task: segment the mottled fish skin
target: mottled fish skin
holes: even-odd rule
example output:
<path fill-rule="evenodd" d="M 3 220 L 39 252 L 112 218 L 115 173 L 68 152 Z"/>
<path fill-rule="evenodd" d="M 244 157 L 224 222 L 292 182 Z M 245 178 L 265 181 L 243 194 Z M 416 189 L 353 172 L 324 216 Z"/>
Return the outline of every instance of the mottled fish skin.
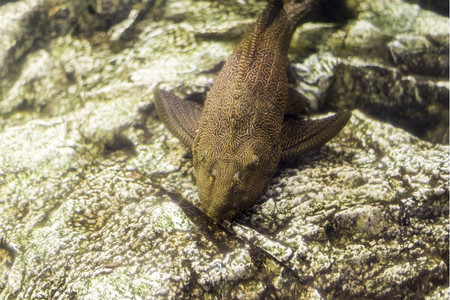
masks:
<path fill-rule="evenodd" d="M 350 112 L 340 112 L 328 118 L 317 120 L 302 120 L 286 115 L 286 104 L 288 96 L 287 62 L 287 52 L 292 35 L 301 18 L 309 11 L 315 0 L 306 0 L 300 3 L 291 3 L 283 7 L 283 1 L 273 1 L 268 4 L 258 20 L 253 30 L 237 47 L 228 59 L 210 90 L 203 106 L 191 101 L 185 101 L 169 92 L 155 89 L 155 104 L 159 115 L 173 133 L 187 146 L 192 149 L 194 172 L 202 209 L 208 216 L 217 221 L 232 218 L 254 203 L 267 186 L 274 174 L 280 161 L 290 160 L 322 145 L 336 135 L 345 125 L 351 116 Z"/>

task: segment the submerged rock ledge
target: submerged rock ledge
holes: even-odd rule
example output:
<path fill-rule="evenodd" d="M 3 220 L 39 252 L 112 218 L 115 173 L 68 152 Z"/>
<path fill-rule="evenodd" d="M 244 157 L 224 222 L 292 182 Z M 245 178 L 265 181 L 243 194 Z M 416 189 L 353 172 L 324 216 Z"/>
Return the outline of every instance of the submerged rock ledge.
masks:
<path fill-rule="evenodd" d="M 348 17 L 305 24 L 299 28 L 290 53 L 294 80 L 306 112 L 324 113 L 331 107 L 353 109 L 353 117 L 341 133 L 323 148 L 304 156 L 300 162 L 281 167 L 268 188 L 255 205 L 230 222 L 218 227 L 206 220 L 192 204 L 198 201 L 187 152 L 157 118 L 153 108 L 152 90 L 158 83 L 181 94 L 202 96 L 213 81 L 219 67 L 265 5 L 265 1 L 109 1 L 21 0 L 0 3 L 0 216 L 0 299 L 172 299 L 176 298 L 237 299 L 279 298 L 290 299 L 348 299 L 352 298 L 389 299 L 440 299 L 449 297 L 449 235 L 448 58 L 448 17 L 434 5 L 432 11 L 406 1 L 347 1 Z"/>

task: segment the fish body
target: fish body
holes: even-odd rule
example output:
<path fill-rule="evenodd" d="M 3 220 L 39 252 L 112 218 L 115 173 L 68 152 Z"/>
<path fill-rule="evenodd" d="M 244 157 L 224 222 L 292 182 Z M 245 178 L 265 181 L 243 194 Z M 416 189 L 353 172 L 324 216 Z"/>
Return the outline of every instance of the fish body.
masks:
<path fill-rule="evenodd" d="M 268 4 L 258 20 L 252 32 L 240 42 L 223 67 L 207 95 L 204 105 L 182 99 L 168 92 L 157 89 L 155 93 L 155 104 L 159 115 L 173 133 L 188 147 L 192 149 L 194 173 L 202 209 L 208 216 L 217 221 L 232 218 L 254 203 L 267 186 L 281 161 L 289 160 L 320 146 L 337 134 L 345 125 L 350 117 L 350 112 L 340 112 L 328 118 L 317 120 L 301 120 L 287 114 L 286 107 L 288 98 L 287 53 L 292 35 L 301 18 L 309 11 L 315 0 L 306 0 L 300 3 L 291 3 L 284 6 L 282 1 L 273 1 Z"/>

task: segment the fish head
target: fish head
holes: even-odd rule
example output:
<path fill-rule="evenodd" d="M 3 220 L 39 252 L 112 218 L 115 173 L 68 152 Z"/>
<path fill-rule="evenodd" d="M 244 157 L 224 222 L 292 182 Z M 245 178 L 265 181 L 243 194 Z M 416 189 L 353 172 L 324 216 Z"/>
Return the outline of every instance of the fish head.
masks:
<path fill-rule="evenodd" d="M 239 152 L 230 155 L 226 154 L 200 157 L 194 154 L 194 174 L 200 200 L 200 207 L 208 216 L 216 221 L 220 221 L 226 219 L 231 219 L 254 203 L 267 186 L 277 167 L 278 159 L 272 159 L 271 155 L 257 155 L 251 150 Z"/>

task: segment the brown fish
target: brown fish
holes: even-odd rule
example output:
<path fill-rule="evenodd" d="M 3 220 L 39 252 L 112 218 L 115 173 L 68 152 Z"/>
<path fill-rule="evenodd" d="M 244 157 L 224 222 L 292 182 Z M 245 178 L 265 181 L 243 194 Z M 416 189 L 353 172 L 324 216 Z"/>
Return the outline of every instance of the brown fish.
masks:
<path fill-rule="evenodd" d="M 166 91 L 155 89 L 155 103 L 158 114 L 172 133 L 180 139 L 187 147 L 192 149 L 194 172 L 202 209 L 208 216 L 217 221 L 232 218 L 254 203 L 267 186 L 274 174 L 280 162 L 290 160 L 324 144 L 337 134 L 345 125 L 352 114 L 346 110 L 327 118 L 316 120 L 301 120 L 286 113 L 286 104 L 288 96 L 287 55 L 290 41 L 297 25 L 316 0 L 306 0 L 300 3 L 291 3 L 284 6 L 282 0 L 269 2 L 251 33 L 243 39 L 228 59 L 208 93 L 204 105 L 191 101 L 184 100 Z"/>

